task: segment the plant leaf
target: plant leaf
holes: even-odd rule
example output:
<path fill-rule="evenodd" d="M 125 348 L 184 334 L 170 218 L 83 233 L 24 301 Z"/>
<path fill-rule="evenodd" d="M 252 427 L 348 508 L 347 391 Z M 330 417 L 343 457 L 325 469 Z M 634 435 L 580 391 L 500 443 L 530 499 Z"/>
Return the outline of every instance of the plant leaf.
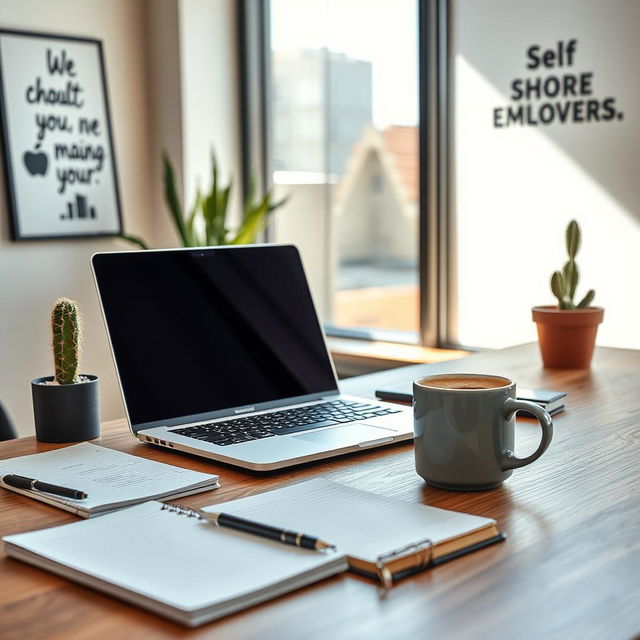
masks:
<path fill-rule="evenodd" d="M 265 227 L 269 204 L 269 194 L 267 193 L 258 205 L 253 207 L 249 210 L 248 214 L 240 227 L 237 231 L 236 236 L 228 243 L 233 245 L 242 244 L 248 244 L 254 242 L 256 235 Z"/>
<path fill-rule="evenodd" d="M 551 281 L 551 289 L 554 295 L 560 303 L 564 294 L 564 279 L 563 275 L 560 271 L 556 271 L 552 274 Z"/>
<path fill-rule="evenodd" d="M 573 300 L 579 279 L 579 273 L 577 265 L 574 260 L 570 259 L 563 267 L 563 272 L 566 288 L 565 293 Z"/>
<path fill-rule="evenodd" d="M 571 310 L 575 309 L 575 306 L 572 300 L 567 296 L 563 296 L 561 300 L 560 301 L 559 307 L 560 309 Z"/>
<path fill-rule="evenodd" d="M 230 181 L 229 185 L 224 189 L 218 193 L 217 202 L 217 208 L 218 214 L 216 228 L 218 240 L 218 244 L 227 244 L 227 235 L 228 231 L 226 225 L 227 211 L 228 203 L 232 186 L 232 182 Z"/>
<path fill-rule="evenodd" d="M 578 304 L 576 308 L 584 308 L 590 305 L 590 304 L 593 300 L 595 295 L 595 291 L 592 289 L 587 292 L 587 293 L 584 297 Z"/>
<path fill-rule="evenodd" d="M 163 176 L 165 199 L 173 220 L 184 246 L 193 246 L 187 232 L 181 206 L 176 187 L 174 169 L 166 152 L 163 152 Z"/>
<path fill-rule="evenodd" d="M 283 206 L 289 201 L 290 197 L 291 194 L 287 194 L 279 201 L 273 203 L 269 205 L 268 212 L 270 213 Z M 270 190 L 269 195 L 271 198 L 272 193 Z"/>
<path fill-rule="evenodd" d="M 143 239 L 137 236 L 128 235 L 123 233 L 118 236 L 119 237 L 138 246 L 140 248 L 144 250 L 150 249 Z"/>
<path fill-rule="evenodd" d="M 566 230 L 566 241 L 567 251 L 571 259 L 575 258 L 580 246 L 581 235 L 580 232 L 580 228 L 576 220 L 572 219 L 569 223 Z"/>
<path fill-rule="evenodd" d="M 197 188 L 195 201 L 189 214 L 187 217 L 185 225 L 186 226 L 186 230 L 190 238 L 195 241 L 197 237 L 197 232 L 195 229 L 195 223 L 201 206 L 202 196 L 199 188 Z M 196 244 L 192 245 L 196 247 Z"/>
<path fill-rule="evenodd" d="M 213 189 L 208 195 L 203 198 L 203 204 L 202 209 L 203 213 L 204 227 L 205 235 L 203 245 L 209 245 L 214 243 L 214 232 L 213 230 L 215 214 L 215 199 Z"/>

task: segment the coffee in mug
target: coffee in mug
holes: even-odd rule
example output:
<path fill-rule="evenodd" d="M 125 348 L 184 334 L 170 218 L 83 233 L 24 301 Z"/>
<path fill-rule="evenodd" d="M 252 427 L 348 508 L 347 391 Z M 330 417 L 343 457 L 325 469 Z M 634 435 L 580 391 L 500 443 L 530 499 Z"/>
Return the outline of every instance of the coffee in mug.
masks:
<path fill-rule="evenodd" d="M 516 399 L 516 384 L 508 378 L 492 375 L 468 374 L 440 374 L 420 378 L 413 383 L 414 437 L 416 467 L 418 474 L 430 484 L 441 488 L 457 490 L 482 490 L 500 486 L 512 473 L 514 469 L 528 465 L 540 457 L 549 446 L 553 432 L 552 420 L 547 411 L 535 403 Z M 539 420 L 542 430 L 542 438 L 538 449 L 529 457 L 519 458 L 514 454 L 515 416 L 518 410 L 526 410 Z"/>
<path fill-rule="evenodd" d="M 483 389 L 498 388 L 507 386 L 510 382 L 508 379 L 496 376 L 470 375 L 447 375 L 434 376 L 429 378 L 423 378 L 420 384 L 429 387 L 449 389 Z"/>

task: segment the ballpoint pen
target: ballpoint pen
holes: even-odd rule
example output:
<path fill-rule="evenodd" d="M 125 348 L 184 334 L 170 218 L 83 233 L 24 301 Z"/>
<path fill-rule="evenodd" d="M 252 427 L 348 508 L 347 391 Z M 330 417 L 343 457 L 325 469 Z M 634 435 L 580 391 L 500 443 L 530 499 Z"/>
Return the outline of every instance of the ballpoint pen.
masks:
<path fill-rule="evenodd" d="M 88 497 L 87 493 L 80 490 L 73 489 L 43 482 L 30 478 L 18 475 L 9 474 L 2 477 L 2 481 L 6 484 L 13 487 L 26 490 L 32 490 L 49 493 L 58 496 L 81 500 Z"/>
<path fill-rule="evenodd" d="M 215 525 L 230 528 L 258 536 L 264 537 L 285 544 L 315 550 L 335 550 L 336 546 L 314 537 L 260 523 L 229 514 L 223 513 L 206 512 L 200 509 L 191 508 L 180 505 L 163 504 L 162 509 L 196 518 L 203 519 Z"/>

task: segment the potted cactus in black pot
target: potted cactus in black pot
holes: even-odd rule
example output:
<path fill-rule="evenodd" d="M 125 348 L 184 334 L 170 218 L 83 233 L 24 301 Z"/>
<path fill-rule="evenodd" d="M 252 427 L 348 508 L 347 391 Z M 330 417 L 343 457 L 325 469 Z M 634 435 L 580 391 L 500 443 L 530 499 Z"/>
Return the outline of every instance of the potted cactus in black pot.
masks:
<path fill-rule="evenodd" d="M 554 272 L 551 278 L 551 289 L 558 302 L 558 306 L 537 306 L 532 309 L 532 315 L 537 328 L 541 353 L 544 365 L 551 368 L 589 368 L 593 353 L 598 325 L 603 321 L 604 311 L 602 307 L 591 305 L 595 295 L 594 289 L 589 290 L 579 302 L 574 301 L 579 278 L 579 271 L 575 259 L 581 243 L 581 235 L 580 228 L 576 220 L 570 220 L 565 233 L 568 258 L 562 269 Z"/>
<path fill-rule="evenodd" d="M 65 297 L 56 301 L 51 313 L 51 323 L 52 345 L 55 375 L 34 379 L 31 384 L 36 433 L 38 441 L 56 443 L 82 441 L 99 437 L 99 400 L 97 376 L 78 373 L 81 343 L 82 338 L 78 303 Z"/>

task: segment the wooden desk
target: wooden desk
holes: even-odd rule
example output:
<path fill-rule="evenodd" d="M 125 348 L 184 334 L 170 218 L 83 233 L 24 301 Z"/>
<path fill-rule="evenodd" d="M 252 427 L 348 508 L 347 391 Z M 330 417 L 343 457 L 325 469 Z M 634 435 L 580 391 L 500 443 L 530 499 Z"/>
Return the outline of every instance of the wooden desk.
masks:
<path fill-rule="evenodd" d="M 194 630 L 187 630 L 165 620 L 6 557 L 0 556 L 0 636 L 3 640 L 39 638 L 205 638 L 320 638 L 627 638 L 640 633 L 640 351 L 598 349 L 591 371 L 554 371 L 542 369 L 535 344 L 478 354 L 455 362 L 405 367 L 344 382 L 345 391 L 372 391 L 376 386 L 440 370 L 495 372 L 514 377 L 523 386 L 567 390 L 568 410 L 555 417 L 555 438 L 546 454 L 531 466 L 516 472 L 502 488 L 480 493 L 454 493 L 428 487 L 415 473 L 410 443 L 285 471 L 261 475 L 136 443 L 121 420 L 104 425 L 103 445 L 181 466 L 221 474 L 221 489 L 189 498 L 189 504 L 201 506 L 270 489 L 291 481 L 320 475 L 384 495 L 496 518 L 509 540 L 403 581 L 385 596 L 371 581 L 346 574 Z M 74 516 L 7 491 L 0 491 L 0 535 L 5 535 L 74 521 Z M 29 438 L 0 444 L 0 458 L 54 448 Z M 517 432 L 518 453 L 534 450 L 540 430 L 533 421 L 521 420 Z"/>

